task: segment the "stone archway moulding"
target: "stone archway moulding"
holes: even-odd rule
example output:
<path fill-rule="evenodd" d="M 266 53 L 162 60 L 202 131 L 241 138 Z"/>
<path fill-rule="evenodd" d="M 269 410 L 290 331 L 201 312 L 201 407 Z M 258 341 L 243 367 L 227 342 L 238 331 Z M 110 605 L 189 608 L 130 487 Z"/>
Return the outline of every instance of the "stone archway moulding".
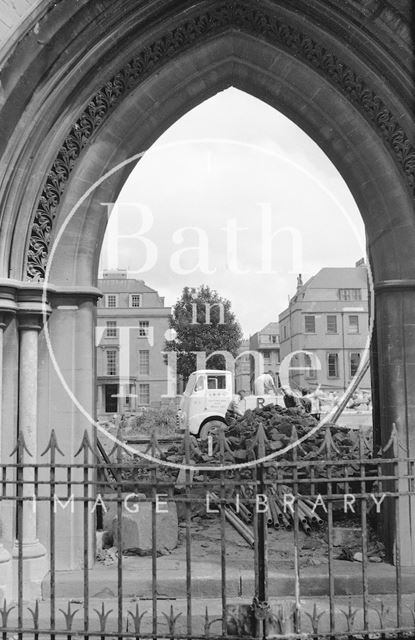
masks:
<path fill-rule="evenodd" d="M 375 367 L 379 429 L 382 442 L 387 442 L 395 422 L 408 455 L 415 456 L 415 336 L 415 218 L 413 214 L 415 167 L 411 33 L 409 28 L 412 0 L 135 0 L 43 0 L 41 18 L 35 16 L 24 34 L 14 41 L 14 48 L 2 68 L 0 123 L 0 222 L 1 306 L 16 306 L 15 315 L 4 328 L 4 370 L 15 374 L 3 377 L 3 423 L 0 435 L 3 453 L 11 450 L 8 439 L 15 436 L 19 423 L 19 357 L 25 356 L 24 326 L 18 323 L 22 311 L 38 311 L 49 251 L 68 209 L 109 166 L 141 150 L 190 107 L 232 83 L 277 107 L 301 126 L 324 149 L 348 183 L 365 220 L 375 279 L 378 354 Z M 83 406 L 94 412 L 95 302 L 100 293 L 93 287 L 95 261 L 101 235 L 97 209 L 98 195 L 94 194 L 70 229 L 48 291 L 51 312 L 48 323 L 58 361 Z M 50 364 L 42 330 L 32 345 L 39 349 L 38 367 L 33 361 L 30 371 L 38 371 L 38 424 L 44 429 L 55 426 L 68 451 L 87 425 L 65 394 Z M 400 538 L 403 564 L 415 565 L 415 499 L 401 496 L 398 527 L 394 530 L 393 511 L 386 523 L 391 549 L 395 534 Z M 61 552 L 61 568 L 76 567 L 78 526 L 73 518 L 71 544 Z M 115 195 L 120 183 L 109 185 L 105 197 Z M 44 522 L 40 519 L 40 539 L 47 539 Z M 13 534 L 10 516 L 6 539 L 9 544 Z M 62 535 L 67 535 L 68 522 L 60 520 Z M 79 275 L 74 271 L 80 263 L 84 271 Z"/>
<path fill-rule="evenodd" d="M 250 6 L 242 3 L 226 2 L 189 18 L 145 47 L 97 91 L 72 127 L 58 153 L 46 179 L 31 227 L 27 251 L 26 276 L 29 280 L 40 281 L 44 279 L 50 243 L 53 236 L 53 225 L 67 181 L 82 151 L 109 115 L 130 91 L 148 76 L 179 53 L 209 37 L 227 30 L 236 29 L 265 40 L 294 54 L 320 73 L 349 99 L 352 104 L 371 124 L 385 142 L 409 189 L 413 192 L 415 187 L 415 150 L 399 121 L 382 97 L 378 95 L 352 67 L 306 33 L 297 29 L 263 8 Z"/>

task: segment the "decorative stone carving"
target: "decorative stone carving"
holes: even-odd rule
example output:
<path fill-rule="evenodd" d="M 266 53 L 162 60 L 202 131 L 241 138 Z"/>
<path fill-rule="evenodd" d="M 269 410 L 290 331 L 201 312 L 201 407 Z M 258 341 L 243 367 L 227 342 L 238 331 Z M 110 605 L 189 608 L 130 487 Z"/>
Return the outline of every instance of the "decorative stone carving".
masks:
<path fill-rule="evenodd" d="M 123 69 L 110 79 L 92 98 L 64 141 L 47 177 L 32 226 L 27 255 L 27 276 L 29 280 L 40 281 L 44 279 L 53 228 L 53 223 L 69 176 L 82 151 L 111 111 L 133 89 L 149 74 L 168 60 L 191 46 L 195 42 L 232 28 L 258 36 L 295 54 L 319 72 L 343 93 L 374 127 L 383 138 L 404 175 L 410 189 L 415 190 L 415 150 L 398 120 L 380 96 L 375 93 L 355 71 L 330 50 L 293 26 L 286 23 L 269 11 L 256 6 L 227 1 L 188 19 L 140 51 Z"/>
<path fill-rule="evenodd" d="M 348 0 L 349 4 L 355 7 L 360 11 L 366 16 L 370 16 L 374 14 L 379 11 L 379 8 L 381 4 L 380 0 Z"/>

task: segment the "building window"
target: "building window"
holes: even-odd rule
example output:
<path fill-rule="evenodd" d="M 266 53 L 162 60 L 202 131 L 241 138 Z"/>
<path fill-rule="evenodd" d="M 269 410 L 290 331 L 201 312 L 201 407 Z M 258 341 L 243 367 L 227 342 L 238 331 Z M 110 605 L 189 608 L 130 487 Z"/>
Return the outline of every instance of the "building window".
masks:
<path fill-rule="evenodd" d="M 351 353 L 350 354 L 350 377 L 354 377 L 359 367 L 360 363 L 360 357 L 361 357 L 359 352 L 353 352 Z"/>
<path fill-rule="evenodd" d="M 130 295 L 130 307 L 134 308 L 138 308 L 141 307 L 141 295 L 139 294 L 134 294 Z"/>
<path fill-rule="evenodd" d="M 150 371 L 150 367 L 149 352 L 148 350 L 140 350 L 139 353 L 139 374 L 142 375 L 149 375 Z"/>
<path fill-rule="evenodd" d="M 117 374 L 117 351 L 115 350 L 106 350 L 107 368 L 107 375 L 112 376 L 118 375 Z"/>
<path fill-rule="evenodd" d="M 313 315 L 305 315 L 305 333 L 315 333 L 315 316 Z"/>
<path fill-rule="evenodd" d="M 336 353 L 328 353 L 327 357 L 328 371 L 328 378 L 338 378 L 338 354 Z"/>
<path fill-rule="evenodd" d="M 129 386 L 128 393 L 125 397 L 125 403 L 126 405 L 130 405 L 131 403 L 131 397 L 134 397 L 135 393 L 134 394 L 135 389 L 134 385 L 130 384 Z"/>
<path fill-rule="evenodd" d="M 338 293 L 339 295 L 339 299 L 343 301 L 352 301 L 361 300 L 362 298 L 361 293 L 361 289 L 357 288 L 353 288 L 349 289 L 339 289 Z"/>
<path fill-rule="evenodd" d="M 106 324 L 106 337 L 109 338 L 117 337 L 117 322 L 115 321 L 107 321 Z"/>
<path fill-rule="evenodd" d="M 283 329 L 284 340 L 288 339 L 287 338 L 287 326 L 284 326 Z"/>
<path fill-rule="evenodd" d="M 141 320 L 143 321 L 139 321 L 139 336 L 142 337 L 147 337 L 149 334 L 149 321 L 147 321 Z"/>
<path fill-rule="evenodd" d="M 304 362 L 305 376 L 310 379 L 315 379 L 316 377 L 316 370 L 313 368 L 312 363 L 311 356 L 308 354 L 304 354 Z"/>
<path fill-rule="evenodd" d="M 268 352 L 264 352 L 263 356 L 264 358 L 264 363 L 267 367 L 268 366 L 271 364 L 271 354 Z"/>
<path fill-rule="evenodd" d="M 142 405 L 148 405 L 150 402 L 150 385 L 147 383 L 141 383 L 143 384 L 139 384 L 139 404 Z"/>
<path fill-rule="evenodd" d="M 106 294 L 105 297 L 105 306 L 108 308 L 117 308 L 118 306 L 118 296 L 115 294 Z"/>
<path fill-rule="evenodd" d="M 335 315 L 328 315 L 327 318 L 327 333 L 336 334 L 337 332 L 337 316 Z"/>
<path fill-rule="evenodd" d="M 355 334 L 359 333 L 359 317 L 356 315 L 349 315 L 349 325 L 348 332 L 351 333 Z"/>

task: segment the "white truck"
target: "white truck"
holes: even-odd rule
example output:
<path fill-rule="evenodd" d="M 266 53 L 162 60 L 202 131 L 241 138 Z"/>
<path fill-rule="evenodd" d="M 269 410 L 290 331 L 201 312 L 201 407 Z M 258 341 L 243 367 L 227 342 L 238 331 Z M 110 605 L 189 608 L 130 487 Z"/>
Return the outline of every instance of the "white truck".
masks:
<path fill-rule="evenodd" d="M 180 408 L 177 414 L 177 427 L 182 431 L 188 430 L 191 435 L 206 439 L 212 430 L 226 425 L 225 414 L 232 400 L 237 397 L 234 394 L 234 384 L 232 372 L 223 370 L 198 370 L 190 375 L 189 379 L 180 404 Z M 260 396 L 250 395 L 241 400 L 240 407 L 243 413 L 248 409 L 252 409 L 269 404 L 278 404 L 284 407 L 283 393 L 276 395 L 264 395 Z"/>

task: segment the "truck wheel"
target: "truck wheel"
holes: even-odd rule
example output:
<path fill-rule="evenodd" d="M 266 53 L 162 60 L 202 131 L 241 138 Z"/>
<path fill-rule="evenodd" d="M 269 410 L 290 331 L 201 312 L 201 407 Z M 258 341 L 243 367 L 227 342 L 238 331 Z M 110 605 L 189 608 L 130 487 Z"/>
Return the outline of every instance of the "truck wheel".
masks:
<path fill-rule="evenodd" d="M 199 432 L 199 439 L 203 440 L 207 439 L 209 435 L 215 435 L 219 429 L 222 429 L 227 425 L 219 420 L 210 420 L 204 424 L 201 428 Z"/>

